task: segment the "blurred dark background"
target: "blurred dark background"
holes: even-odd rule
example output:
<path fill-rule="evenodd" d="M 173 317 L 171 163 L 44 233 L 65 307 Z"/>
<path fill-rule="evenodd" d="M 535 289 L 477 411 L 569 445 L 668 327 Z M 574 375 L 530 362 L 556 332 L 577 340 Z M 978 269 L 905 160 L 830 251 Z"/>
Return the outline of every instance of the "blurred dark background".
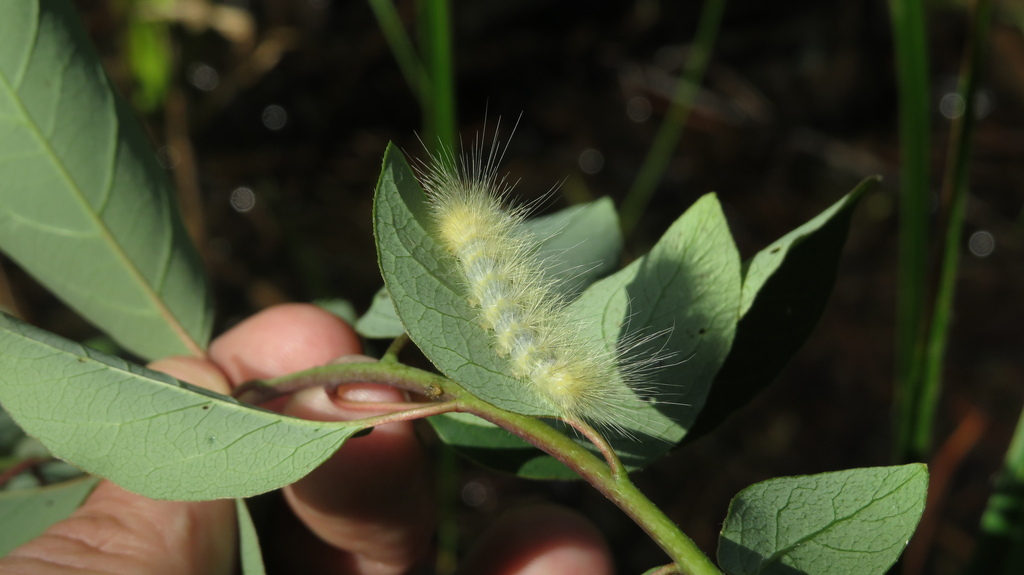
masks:
<path fill-rule="evenodd" d="M 697 197 L 717 191 L 744 259 L 833 203 L 867 175 L 881 174 L 885 180 L 858 208 L 830 305 L 815 334 L 772 387 L 714 431 L 636 476 L 639 486 L 711 554 L 730 498 L 749 484 L 769 478 L 891 463 L 898 164 L 896 94 L 888 9 L 884 0 L 779 1 L 732 0 L 728 8 L 696 106 L 670 168 L 626 250 L 627 259 L 643 253 Z M 412 155 L 420 154 L 421 114 L 365 1 L 326 0 L 172 1 L 159 17 L 168 22 L 170 84 L 163 96 L 147 104 L 142 83 L 131 73 L 133 15 L 128 0 L 77 0 L 77 4 L 118 88 L 138 105 L 162 161 L 178 182 L 185 215 L 208 267 L 216 297 L 218 332 L 256 311 L 279 302 L 343 297 L 362 313 L 379 287 L 369 210 L 384 148 L 390 139 Z M 465 140 L 501 119 L 504 134 L 520 118 L 504 164 L 523 198 L 535 197 L 562 182 L 552 209 L 594 197 L 624 198 L 649 148 L 688 52 L 702 3 L 648 0 L 600 1 L 485 0 L 452 3 L 459 130 Z M 969 558 L 979 517 L 1024 399 L 1024 363 L 1018 336 L 1024 308 L 1024 237 L 1021 190 L 1024 182 L 1024 1 L 1005 0 L 997 14 L 981 101 L 953 329 L 947 359 L 932 474 L 950 479 L 937 510 L 915 540 L 929 573 L 953 573 Z M 535 499 L 552 499 L 575 506 L 595 520 L 613 542 L 621 573 L 636 573 L 664 561 L 660 552 L 627 518 L 585 485 L 524 482 L 460 462 L 457 481 L 460 540 L 463 547 L 502 510 Z M 962 1 L 929 3 L 934 188 L 941 178 L 967 17 Z M 78 340 L 92 336 L 90 327 L 5 261 L 19 306 L 28 320 Z M 416 19 L 415 1 L 397 1 L 407 25 Z"/>

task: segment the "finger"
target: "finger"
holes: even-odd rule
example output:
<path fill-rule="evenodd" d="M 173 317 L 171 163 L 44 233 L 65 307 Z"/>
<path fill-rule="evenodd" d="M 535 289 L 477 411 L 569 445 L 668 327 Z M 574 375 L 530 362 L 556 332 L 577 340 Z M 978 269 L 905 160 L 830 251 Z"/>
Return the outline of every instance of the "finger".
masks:
<path fill-rule="evenodd" d="M 154 361 L 147 366 L 151 369 L 171 375 L 177 379 L 218 393 L 230 394 L 230 387 L 226 375 L 216 366 L 209 361 L 197 357 L 175 356 Z"/>
<path fill-rule="evenodd" d="M 527 506 L 507 513 L 483 534 L 459 570 L 462 574 L 517 575 L 547 575 L 555 573 L 569 575 L 611 575 L 614 571 L 613 562 L 606 541 L 599 531 L 584 517 L 566 508 L 547 504 Z"/>
<path fill-rule="evenodd" d="M 252 379 L 264 379 L 283 375 L 325 364 L 342 355 L 359 353 L 361 349 L 358 337 L 350 326 L 329 312 L 310 304 L 286 304 L 269 308 L 243 321 L 217 339 L 210 347 L 209 356 L 224 372 L 233 386 Z"/>
<path fill-rule="evenodd" d="M 102 481 L 83 505 L 67 519 L 52 526 L 41 536 L 14 550 L 0 562 L 0 571 L 6 574 L 52 575 L 85 572 L 140 575 L 172 575 L 193 574 L 228 575 L 234 571 L 236 535 L 234 504 L 229 500 L 190 503 L 153 500 L 127 491 L 108 481 Z M 181 357 L 155 361 L 150 367 L 215 391 L 227 391 L 227 384 L 222 373 L 210 363 L 200 359 Z"/>
<path fill-rule="evenodd" d="M 429 463 L 410 421 L 377 426 L 370 435 L 349 440 L 337 454 L 308 476 L 285 489 L 285 495 L 297 516 L 324 542 L 348 552 L 346 571 L 368 575 L 386 575 L 406 572 L 422 555 L 429 543 L 434 524 L 433 489 Z M 321 390 L 309 390 L 298 395 L 286 406 L 285 413 L 311 420 L 349 420 L 383 413 L 377 403 L 404 401 L 404 393 L 389 386 L 364 384 L 344 387 L 334 401 Z"/>
<path fill-rule="evenodd" d="M 410 423 L 397 423 L 377 428 L 368 436 L 350 440 L 340 451 L 307 477 L 284 490 L 295 513 L 319 539 L 345 553 L 330 555 L 336 567 L 367 574 L 382 574 L 405 571 L 420 553 L 431 533 L 432 492 L 427 462 Z M 210 354 L 234 384 L 252 379 L 273 377 L 324 364 L 340 356 L 360 352 L 358 337 L 347 324 L 316 306 L 293 304 L 271 308 L 234 327 L 211 346 Z M 346 397 L 357 402 L 344 409 L 330 399 L 322 389 L 311 389 L 296 395 L 285 407 L 286 414 L 307 419 L 330 421 L 349 420 L 382 412 L 372 403 L 404 401 L 401 391 L 381 385 L 347 386 Z"/>

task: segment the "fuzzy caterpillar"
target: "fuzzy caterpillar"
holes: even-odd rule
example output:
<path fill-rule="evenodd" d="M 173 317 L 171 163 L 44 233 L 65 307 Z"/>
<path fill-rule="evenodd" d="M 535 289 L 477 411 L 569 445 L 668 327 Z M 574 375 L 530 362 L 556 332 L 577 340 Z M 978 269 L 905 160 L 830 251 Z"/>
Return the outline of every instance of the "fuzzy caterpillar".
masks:
<path fill-rule="evenodd" d="M 648 392 L 639 385 L 654 362 L 630 357 L 631 348 L 648 342 L 647 338 L 613 350 L 584 336 L 578 319 L 569 310 L 569 301 L 562 295 L 561 284 L 546 273 L 552 262 L 537 254 L 542 239 L 535 236 L 523 225 L 531 207 L 510 207 L 506 201 L 512 186 L 496 176 L 497 146 L 493 146 L 485 160 L 479 142 L 467 157 L 458 162 L 450 155 L 432 158 L 431 164 L 419 167 L 420 180 L 426 192 L 436 240 L 456 260 L 470 305 L 475 309 L 480 324 L 492 337 L 491 345 L 498 355 L 508 360 L 512 374 L 534 388 L 554 406 L 563 420 L 587 422 L 631 437 L 628 424 L 636 419 L 638 409 L 643 405 L 637 394 Z"/>

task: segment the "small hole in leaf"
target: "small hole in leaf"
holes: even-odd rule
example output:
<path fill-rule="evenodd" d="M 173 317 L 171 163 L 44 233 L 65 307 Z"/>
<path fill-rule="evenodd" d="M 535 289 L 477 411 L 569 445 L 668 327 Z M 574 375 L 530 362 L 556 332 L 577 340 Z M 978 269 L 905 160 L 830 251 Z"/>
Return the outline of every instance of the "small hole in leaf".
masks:
<path fill-rule="evenodd" d="M 706 328 L 700 328 L 698 333 L 700 334 L 698 335 L 704 335 L 706 332 L 707 331 Z"/>

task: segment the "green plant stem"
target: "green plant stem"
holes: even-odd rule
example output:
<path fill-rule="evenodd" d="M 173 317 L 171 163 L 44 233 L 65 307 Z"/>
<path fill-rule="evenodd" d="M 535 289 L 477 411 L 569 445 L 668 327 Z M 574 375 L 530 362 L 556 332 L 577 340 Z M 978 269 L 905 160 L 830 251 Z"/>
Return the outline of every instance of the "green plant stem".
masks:
<path fill-rule="evenodd" d="M 246 403 L 259 404 L 312 387 L 324 387 L 330 389 L 348 383 L 380 383 L 396 387 L 422 395 L 434 401 L 446 401 L 452 399 L 443 389 L 450 381 L 440 376 L 395 362 L 358 361 L 356 362 L 334 363 L 267 380 L 255 380 L 244 383 L 234 390 L 234 397 Z"/>
<path fill-rule="evenodd" d="M 597 456 L 565 435 L 536 418 L 501 410 L 483 402 L 461 390 L 464 411 L 472 413 L 513 433 L 566 465 L 626 513 L 665 551 L 683 573 L 694 575 L 721 575 L 721 572 L 690 538 L 683 534 L 671 520 L 633 484 L 627 473 L 615 473 Z"/>
<path fill-rule="evenodd" d="M 897 411 L 899 415 L 896 459 L 903 461 L 921 460 L 926 457 L 931 437 L 922 437 L 920 424 L 922 413 L 921 389 L 924 343 L 925 280 L 927 273 L 927 252 L 929 205 L 928 181 L 930 140 L 928 63 L 926 48 L 924 0 L 889 0 L 894 37 L 899 93 L 899 117 L 902 160 L 900 200 L 900 232 L 898 266 L 897 321 Z"/>
<path fill-rule="evenodd" d="M 458 564 L 458 545 L 460 536 L 458 503 L 459 497 L 458 472 L 459 462 L 455 449 L 439 441 L 436 473 L 437 481 L 436 491 L 438 499 L 437 507 L 438 513 L 437 517 L 435 575 L 450 575 L 456 572 Z"/>
<path fill-rule="evenodd" d="M 419 102 L 423 118 L 424 136 L 422 140 L 432 154 L 436 154 L 442 150 L 454 150 L 456 137 L 454 78 L 452 37 L 450 11 L 448 0 L 421 0 L 419 26 L 421 59 L 403 25 L 394 4 L 389 0 L 367 0 L 407 83 Z"/>
<path fill-rule="evenodd" d="M 670 107 L 657 133 L 653 144 L 636 178 L 619 211 L 623 232 L 627 235 L 634 229 L 647 206 L 670 160 L 685 126 L 695 98 L 699 90 L 726 5 L 725 0 L 707 0 L 700 16 L 695 37 L 681 77 L 677 83 Z"/>
<path fill-rule="evenodd" d="M 669 555 L 681 572 L 693 575 L 722 575 L 716 566 L 658 507 L 641 493 L 624 472 L 620 473 L 588 449 L 538 418 L 505 411 L 475 397 L 452 381 L 435 374 L 393 362 L 352 362 L 330 364 L 270 380 L 249 382 L 244 387 L 260 392 L 273 388 L 289 393 L 305 388 L 321 386 L 329 389 L 347 383 L 384 383 L 421 394 L 441 403 L 424 404 L 413 409 L 365 419 L 367 426 L 454 411 L 470 413 L 506 429 L 566 465 L 624 511 Z"/>
<path fill-rule="evenodd" d="M 421 42 L 421 50 L 424 56 L 429 77 L 429 96 L 423 103 L 424 123 L 427 137 L 423 139 L 429 146 L 440 146 L 430 151 L 435 154 L 443 149 L 454 150 L 456 141 L 455 130 L 455 102 L 452 37 L 449 0 L 422 0 L 420 24 Z"/>
<path fill-rule="evenodd" d="M 380 361 L 387 362 L 398 362 L 398 356 L 402 350 L 410 342 L 408 335 L 403 333 L 393 340 L 383 355 Z"/>
<path fill-rule="evenodd" d="M 613 476 L 628 473 L 625 467 L 609 442 L 595 429 L 586 422 L 563 419 L 563 421 L 574 428 L 593 444 L 601 453 L 605 460 Z"/>
<path fill-rule="evenodd" d="M 400 69 L 406 81 L 423 107 L 430 99 L 430 79 L 425 68 L 417 55 L 413 44 L 402 24 L 398 13 L 393 3 L 389 0 L 369 0 L 369 4 Z"/>
<path fill-rule="evenodd" d="M 927 447 L 933 434 L 934 421 L 942 382 L 941 376 L 948 339 L 949 325 L 955 291 L 964 218 L 968 194 L 970 160 L 976 119 L 976 95 L 979 76 L 982 70 L 991 18 L 992 4 L 990 0 L 975 0 L 971 5 L 968 34 L 958 91 L 963 104 L 962 114 L 953 119 L 947 156 L 947 167 L 944 177 L 938 212 L 938 229 L 944 232 L 939 238 L 939 256 L 941 260 L 936 277 L 932 283 L 936 286 L 931 315 L 919 396 L 920 412 L 915 430 L 914 446 Z"/>

